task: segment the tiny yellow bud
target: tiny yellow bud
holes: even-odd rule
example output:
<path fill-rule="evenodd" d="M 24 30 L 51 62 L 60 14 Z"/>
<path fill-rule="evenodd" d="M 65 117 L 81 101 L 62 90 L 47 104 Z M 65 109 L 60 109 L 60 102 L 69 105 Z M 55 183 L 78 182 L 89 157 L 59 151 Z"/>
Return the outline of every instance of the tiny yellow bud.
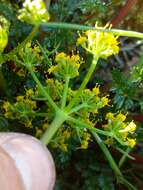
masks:
<path fill-rule="evenodd" d="M 127 142 L 126 143 L 128 147 L 129 145 L 132 149 L 136 144 L 136 139 L 127 138 Z"/>

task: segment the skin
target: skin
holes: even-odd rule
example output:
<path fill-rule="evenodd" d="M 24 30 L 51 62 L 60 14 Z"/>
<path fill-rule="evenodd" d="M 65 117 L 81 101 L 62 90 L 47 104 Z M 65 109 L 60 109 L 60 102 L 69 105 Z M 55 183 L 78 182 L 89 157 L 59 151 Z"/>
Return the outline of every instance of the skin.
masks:
<path fill-rule="evenodd" d="M 54 163 L 52 157 L 50 153 L 45 146 L 42 145 L 41 142 L 31 136 L 18 133 L 0 133 L 0 171 L 4 172 L 0 172 L 0 188 L 3 190 L 53 190 L 55 181 L 55 168 Z"/>

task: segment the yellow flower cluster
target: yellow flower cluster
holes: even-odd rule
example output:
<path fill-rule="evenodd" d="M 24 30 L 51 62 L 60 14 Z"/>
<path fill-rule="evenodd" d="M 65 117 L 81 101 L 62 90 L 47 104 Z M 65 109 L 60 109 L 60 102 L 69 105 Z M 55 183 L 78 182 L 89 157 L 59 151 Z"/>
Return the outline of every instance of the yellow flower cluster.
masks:
<path fill-rule="evenodd" d="M 108 105 L 109 104 L 109 100 L 107 96 L 101 97 L 100 96 L 100 92 L 99 85 L 96 85 L 92 90 L 88 89 L 84 89 L 81 95 L 81 99 L 82 103 L 87 105 L 87 108 L 85 105 L 85 111 L 84 109 L 80 111 L 82 112 L 84 111 L 90 113 L 90 112 L 94 114 L 97 114 L 99 109 L 100 109 Z M 82 113 L 85 117 L 85 112 L 84 114 Z"/>
<path fill-rule="evenodd" d="M 23 8 L 19 10 L 19 14 L 18 18 L 21 20 L 26 22 L 30 24 L 38 24 L 42 22 L 47 22 L 49 19 L 49 15 L 46 8 L 45 4 L 43 0 L 25 0 L 25 2 L 23 4 Z"/>
<path fill-rule="evenodd" d="M 1 54 L 4 50 L 8 42 L 8 35 L 9 25 L 10 25 L 8 21 L 2 16 L 0 16 L 0 52 Z"/>
<path fill-rule="evenodd" d="M 126 117 L 127 116 L 121 113 L 117 114 L 116 115 L 110 112 L 107 114 L 106 115 L 106 120 L 108 120 L 108 122 L 107 124 L 103 126 L 105 130 L 110 131 L 113 135 L 113 139 L 115 136 L 116 140 L 117 140 L 123 144 L 128 146 L 133 147 L 136 145 L 136 139 L 132 138 L 129 137 L 134 134 L 136 130 L 136 126 L 134 122 L 132 121 L 128 123 L 126 121 L 125 123 Z"/>
<path fill-rule="evenodd" d="M 52 141 L 52 146 L 55 148 L 60 148 L 63 152 L 67 152 L 68 150 L 68 141 L 72 135 L 72 131 L 68 129 L 60 128 L 58 131 L 56 136 L 53 142 Z"/>
<path fill-rule="evenodd" d="M 79 75 L 79 74 L 78 70 L 80 66 L 81 60 L 78 54 L 75 55 L 73 54 L 70 56 L 64 53 L 64 52 L 60 52 L 62 53 L 57 54 L 55 58 L 55 60 L 57 63 L 56 65 L 52 66 L 48 69 L 49 74 L 53 73 L 59 75 L 59 76 L 64 78 L 66 77 L 73 78 Z"/>
<path fill-rule="evenodd" d="M 117 40 L 118 37 L 113 35 L 113 34 L 105 32 L 100 32 L 91 30 L 84 32 L 83 36 L 80 36 L 77 40 L 77 45 L 81 45 L 84 48 L 89 52 L 97 56 L 98 57 L 106 59 L 110 56 L 113 55 L 118 54 L 119 50 L 119 42 Z M 98 27 L 96 24 L 96 28 L 101 28 L 103 27 Z M 107 25 L 103 28 L 106 28 L 110 25 Z"/>
<path fill-rule="evenodd" d="M 20 119 L 21 122 L 27 127 L 32 127 L 32 117 L 31 115 L 37 107 L 36 102 L 37 101 L 32 100 L 32 96 L 34 95 L 34 91 L 32 89 L 26 90 L 26 94 L 24 95 L 20 95 L 16 97 L 16 102 L 13 104 L 5 100 L 2 107 L 4 111 L 4 115 L 6 118 L 13 119 Z"/>
<path fill-rule="evenodd" d="M 81 135 L 82 135 L 81 138 L 81 146 L 78 148 L 83 149 L 87 149 L 89 145 L 89 143 L 91 140 L 91 134 L 86 131 L 83 131 Z"/>

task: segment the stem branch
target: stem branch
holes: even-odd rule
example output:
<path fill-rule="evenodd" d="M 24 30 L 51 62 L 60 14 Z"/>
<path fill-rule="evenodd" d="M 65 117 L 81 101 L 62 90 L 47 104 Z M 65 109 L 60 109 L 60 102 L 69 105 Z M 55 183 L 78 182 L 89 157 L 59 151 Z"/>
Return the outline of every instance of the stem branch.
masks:
<path fill-rule="evenodd" d="M 41 25 L 44 27 L 52 28 L 63 29 L 78 30 L 93 30 L 101 32 L 104 32 L 113 33 L 114 35 L 123 36 L 138 38 L 143 38 L 143 33 L 132 31 L 127 30 L 113 29 L 98 28 L 90 26 L 81 25 L 77 24 L 66 23 L 62 22 L 64 23 L 60 22 L 62 23 L 56 22 L 50 22 L 48 23 L 42 23 Z"/>
<path fill-rule="evenodd" d="M 80 87 L 75 95 L 69 104 L 66 109 L 67 111 L 71 110 L 71 109 L 75 103 L 77 99 L 81 94 L 84 89 L 89 81 L 94 71 L 97 64 L 98 58 L 99 57 L 95 57 L 94 55 L 93 60 L 87 73 Z"/>
<path fill-rule="evenodd" d="M 45 96 L 49 103 L 54 109 L 54 110 L 58 110 L 59 109 L 57 105 L 55 103 L 50 96 L 41 83 L 35 74 L 30 66 L 27 66 L 27 68 L 29 71 L 34 80 L 42 92 L 44 96 Z"/>
<path fill-rule="evenodd" d="M 67 96 L 69 83 L 70 78 L 68 77 L 66 77 L 65 81 L 64 90 L 62 98 L 61 102 L 62 100 L 61 106 L 62 110 L 66 105 Z"/>

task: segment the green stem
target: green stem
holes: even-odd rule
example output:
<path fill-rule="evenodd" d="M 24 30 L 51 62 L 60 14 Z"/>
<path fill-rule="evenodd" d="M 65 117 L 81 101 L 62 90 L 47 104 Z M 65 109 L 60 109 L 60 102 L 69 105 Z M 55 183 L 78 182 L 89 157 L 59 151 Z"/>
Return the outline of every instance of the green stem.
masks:
<path fill-rule="evenodd" d="M 111 167 L 115 173 L 117 177 L 117 179 L 118 179 L 120 183 L 124 184 L 129 190 L 137 190 L 136 187 L 135 187 L 129 182 L 124 178 L 120 170 L 112 156 L 108 149 L 102 140 L 97 133 L 91 131 L 91 132 L 93 135 L 98 144 L 105 155 Z"/>
<path fill-rule="evenodd" d="M 93 132 L 99 133 L 99 134 L 107 136 L 111 136 L 112 138 L 112 133 L 101 130 L 94 127 L 92 127 L 89 125 L 83 122 L 78 120 L 79 119 L 72 118 L 74 117 L 69 116 L 68 119 L 68 121 L 72 122 L 83 128 L 86 128 Z"/>
<path fill-rule="evenodd" d="M 101 32 L 106 32 L 114 34 L 114 35 L 123 36 L 138 38 L 143 38 L 143 33 L 132 31 L 127 30 L 111 29 L 99 28 L 88 26 L 76 24 L 66 23 L 52 22 L 48 22 L 50 23 L 43 23 L 40 25 L 50 28 L 64 29 L 77 30 L 93 30 Z"/>
<path fill-rule="evenodd" d="M 89 81 L 94 71 L 98 61 L 98 57 L 95 57 L 94 55 L 93 60 L 87 73 L 80 87 L 75 95 L 69 104 L 66 109 L 67 111 L 71 110 L 71 109 L 75 103 L 77 99 L 81 94 L 84 89 Z"/>
<path fill-rule="evenodd" d="M 107 159 L 108 160 L 111 167 L 113 169 L 117 176 L 122 176 L 122 174 L 120 170 L 114 160 L 108 149 L 102 140 L 97 134 L 98 133 L 96 133 L 92 131 L 91 132 L 93 135 L 98 144 L 104 153 Z"/>
<path fill-rule="evenodd" d="M 86 104 L 88 103 L 81 103 L 83 104 L 79 104 L 79 105 L 75 107 L 70 110 L 69 114 L 74 113 L 78 111 L 83 108 L 89 108 L 91 107 Z"/>
<path fill-rule="evenodd" d="M 43 135 L 41 139 L 42 143 L 46 145 L 48 145 L 52 138 L 60 127 L 64 122 L 67 118 L 67 114 L 66 116 L 65 113 L 59 112 L 58 114 L 58 111 L 55 117 L 55 118 L 47 129 L 45 133 Z"/>
<path fill-rule="evenodd" d="M 39 25 L 38 25 L 34 26 L 34 27 L 31 32 L 25 40 L 20 44 L 8 53 L 4 55 L 3 56 L 3 62 L 8 61 L 6 60 L 14 59 L 13 56 L 14 55 L 21 49 L 24 47 L 25 47 L 26 44 L 33 39 L 35 35 L 38 31 L 39 29 Z"/>
<path fill-rule="evenodd" d="M 50 105 L 54 108 L 55 111 L 60 109 L 57 107 L 59 106 L 57 106 L 50 96 L 41 83 L 35 74 L 30 66 L 27 66 L 27 68 L 29 71 L 34 80 L 42 92 L 45 97 L 48 101 Z"/>
<path fill-rule="evenodd" d="M 129 146 L 126 151 L 126 153 L 125 151 L 119 162 L 119 167 L 121 168 L 123 164 L 128 156 L 128 154 L 131 150 L 131 148 Z"/>
<path fill-rule="evenodd" d="M 62 98 L 61 108 L 63 109 L 66 105 L 67 96 L 69 83 L 70 79 L 70 77 L 66 77 L 65 81 L 64 90 Z"/>

